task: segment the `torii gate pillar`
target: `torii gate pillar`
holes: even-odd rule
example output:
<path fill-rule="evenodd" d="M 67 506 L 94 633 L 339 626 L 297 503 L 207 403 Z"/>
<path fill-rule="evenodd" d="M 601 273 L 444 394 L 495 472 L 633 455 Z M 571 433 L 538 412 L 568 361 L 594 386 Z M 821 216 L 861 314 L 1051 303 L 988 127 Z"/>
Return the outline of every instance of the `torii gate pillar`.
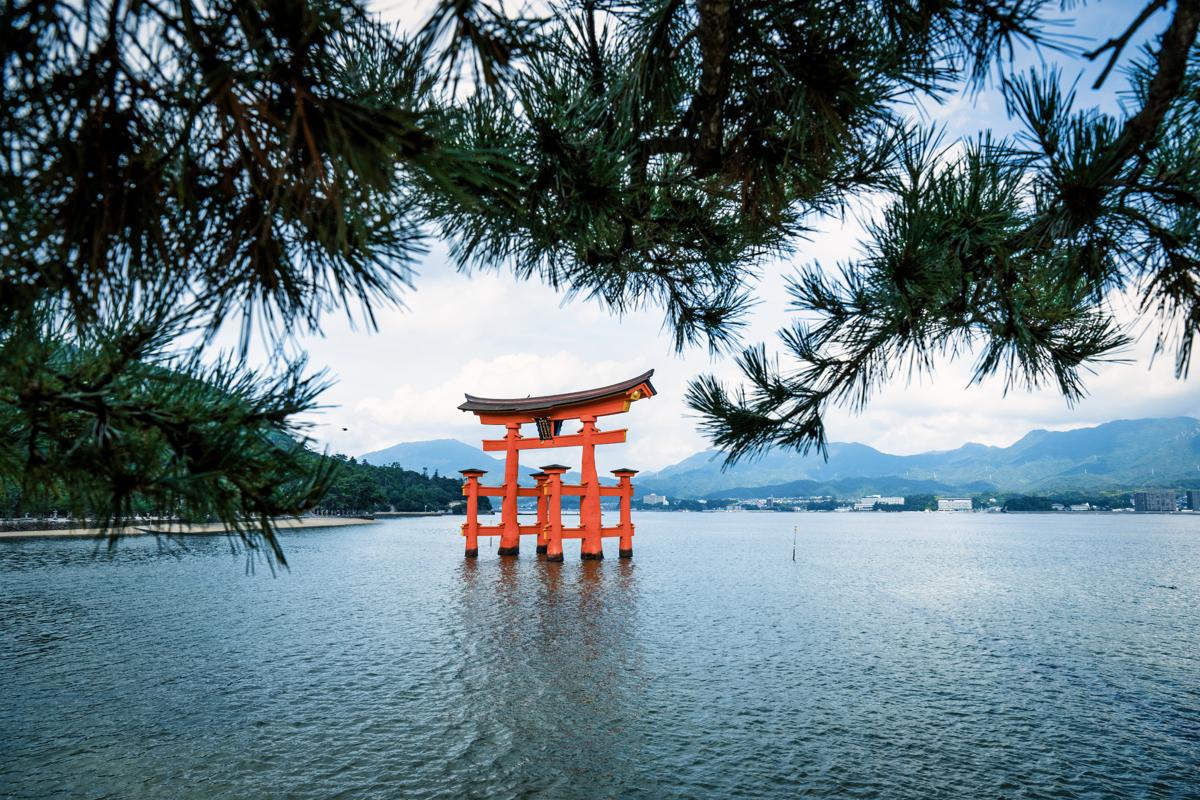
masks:
<path fill-rule="evenodd" d="M 499 555 L 515 555 L 519 554 L 520 534 L 518 519 L 518 496 L 519 464 L 517 456 L 517 442 L 520 438 L 520 424 L 511 422 L 506 425 L 507 431 L 504 441 L 506 446 L 505 489 L 502 507 L 502 530 L 499 548 Z"/>
<path fill-rule="evenodd" d="M 583 426 L 580 433 L 582 439 L 581 484 L 584 488 L 584 494 L 580 503 L 580 526 L 583 532 L 581 555 L 582 560 L 602 560 L 600 487 L 595 460 L 595 446 L 594 439 L 597 432 L 595 416 L 587 415 L 581 418 Z"/>

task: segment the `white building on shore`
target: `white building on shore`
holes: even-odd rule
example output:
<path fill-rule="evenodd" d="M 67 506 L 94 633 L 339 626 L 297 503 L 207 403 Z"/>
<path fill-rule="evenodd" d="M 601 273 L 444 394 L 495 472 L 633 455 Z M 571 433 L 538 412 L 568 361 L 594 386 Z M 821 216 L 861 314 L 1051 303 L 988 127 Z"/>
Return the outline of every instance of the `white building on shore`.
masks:
<path fill-rule="evenodd" d="M 938 511 L 956 512 L 963 511 L 968 512 L 972 510 L 972 500 L 969 498 L 938 498 Z"/>
<path fill-rule="evenodd" d="M 889 496 L 871 495 L 860 498 L 854 505 L 854 511 L 866 511 L 875 510 L 877 506 L 904 506 L 904 498 L 897 496 Z"/>

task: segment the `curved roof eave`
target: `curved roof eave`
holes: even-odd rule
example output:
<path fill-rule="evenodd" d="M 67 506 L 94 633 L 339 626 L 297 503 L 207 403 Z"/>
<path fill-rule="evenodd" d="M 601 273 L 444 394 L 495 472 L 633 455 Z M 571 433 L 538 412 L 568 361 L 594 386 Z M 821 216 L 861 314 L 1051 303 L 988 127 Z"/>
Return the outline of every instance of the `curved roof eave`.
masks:
<path fill-rule="evenodd" d="M 652 369 L 636 377 L 607 386 L 586 390 L 545 396 L 518 398 L 484 398 L 465 394 L 466 401 L 457 408 L 461 410 L 479 413 L 500 413 L 546 411 L 622 395 L 644 383 L 653 395 L 655 391 L 650 379 L 654 373 Z"/>

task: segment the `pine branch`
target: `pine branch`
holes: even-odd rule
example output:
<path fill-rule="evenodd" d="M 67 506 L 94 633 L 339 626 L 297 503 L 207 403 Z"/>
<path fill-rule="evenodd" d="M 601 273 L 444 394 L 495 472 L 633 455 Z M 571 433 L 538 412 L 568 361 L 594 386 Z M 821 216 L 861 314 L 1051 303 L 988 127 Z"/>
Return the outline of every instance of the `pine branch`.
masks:
<path fill-rule="evenodd" d="M 1113 174 L 1131 158 L 1142 153 L 1153 144 L 1162 123 L 1173 103 L 1179 98 L 1191 50 L 1196 41 L 1198 27 L 1200 23 L 1200 0 L 1176 0 L 1176 8 L 1170 24 L 1164 33 L 1155 58 L 1155 72 L 1147 87 L 1142 108 L 1126 121 L 1110 157 Z"/>
<path fill-rule="evenodd" d="M 123 320 L 119 327 L 93 331 L 81 340 L 44 314 L 38 323 L 28 319 L 0 340 L 0 427 L 10 434 L 0 449 L 0 484 L 19 487 L 23 503 L 32 510 L 52 504 L 79 517 L 95 517 L 113 545 L 120 529 L 142 512 L 187 522 L 222 521 L 248 551 L 265 555 L 270 563 L 287 564 L 275 534 L 274 517 L 298 515 L 315 506 L 328 484 L 331 466 L 307 454 L 295 440 L 294 416 L 311 409 L 324 384 L 322 376 L 305 377 L 303 362 L 292 364 L 275 377 L 256 376 L 232 360 L 205 367 L 195 356 L 172 355 L 169 348 L 179 329 L 165 329 L 154 321 Z"/>
<path fill-rule="evenodd" d="M 1098 48 L 1085 54 L 1089 60 L 1094 60 L 1109 49 L 1113 51 L 1101 73 L 1093 84 L 1093 90 L 1099 90 L 1113 68 L 1118 62 L 1121 54 L 1131 38 L 1149 18 L 1159 11 L 1167 7 L 1168 0 L 1151 0 L 1120 36 L 1110 39 Z"/>
<path fill-rule="evenodd" d="M 697 7 L 698 18 L 697 35 L 701 53 L 701 72 L 689 115 L 697 121 L 698 137 L 692 156 L 692 161 L 701 177 L 712 173 L 720 163 L 724 141 L 724 128 L 723 115 L 730 84 L 729 65 L 735 19 L 735 13 L 732 0 L 698 0 Z"/>

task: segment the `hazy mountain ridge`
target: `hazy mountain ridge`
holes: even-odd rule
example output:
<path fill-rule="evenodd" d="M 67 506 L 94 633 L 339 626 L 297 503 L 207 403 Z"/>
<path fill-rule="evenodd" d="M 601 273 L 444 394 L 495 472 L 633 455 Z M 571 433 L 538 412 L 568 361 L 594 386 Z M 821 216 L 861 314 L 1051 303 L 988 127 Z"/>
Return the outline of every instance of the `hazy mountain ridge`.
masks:
<path fill-rule="evenodd" d="M 367 453 L 359 457 L 360 461 L 375 465 L 384 466 L 395 463 L 407 469 L 418 471 L 426 470 L 432 475 L 436 470 L 440 475 L 457 477 L 460 470 L 470 468 L 486 469 L 487 473 L 480 481 L 485 485 L 501 485 L 504 479 L 504 457 L 485 452 L 480 448 L 455 439 L 438 439 L 414 442 L 400 443 L 387 448 Z M 524 465 L 519 465 L 520 485 L 533 486 L 535 482 L 530 476 L 537 469 Z M 565 473 L 566 482 L 578 482 L 580 477 L 577 471 Z M 601 476 L 601 484 L 614 485 L 616 480 L 608 476 Z M 551 455 L 545 463 L 555 460 Z"/>
<path fill-rule="evenodd" d="M 838 487 L 868 492 L 937 491 L 986 491 L 990 488 L 1009 491 L 1102 490 L 1142 486 L 1200 484 L 1200 420 L 1188 417 L 1162 419 L 1119 420 L 1093 427 L 1062 431 L 1032 430 L 1008 448 L 969 443 L 948 451 L 933 451 L 905 456 L 888 454 L 859 443 L 830 443 L 827 463 L 819 456 L 774 450 L 757 460 L 740 463 L 723 472 L 720 454 L 713 451 L 700 452 L 664 469 L 639 477 L 640 490 L 683 497 L 748 496 L 745 490 L 769 487 L 776 496 L 801 495 L 801 488 L 823 495 Z M 920 485 L 940 487 L 921 491 Z"/>
<path fill-rule="evenodd" d="M 1002 491 L 1047 492 L 1059 490 L 1104 491 L 1158 485 L 1200 485 L 1200 420 L 1189 417 L 1123 420 L 1067 431 L 1032 430 L 1007 448 L 968 442 L 959 448 L 906 455 L 889 454 L 860 443 L 831 442 L 827 462 L 814 453 L 807 456 L 776 450 L 722 472 L 722 456 L 714 451 L 699 452 L 661 470 L 641 474 L 636 481 L 640 497 L 651 492 L 694 499 L 709 496 L 746 497 L 769 493 L 777 496 L 895 494 Z M 363 455 L 359 460 L 378 465 L 397 463 L 406 468 L 452 476 L 468 466 L 488 470 L 483 483 L 493 486 L 503 482 L 503 459 L 457 439 L 443 439 L 399 444 Z M 532 485 L 531 467 L 521 465 L 522 484 Z M 568 481 L 578 481 L 578 473 L 568 473 Z"/>
<path fill-rule="evenodd" d="M 486 485 L 500 485 L 504 478 L 504 459 L 484 452 L 479 448 L 454 439 L 439 439 L 400 443 L 387 448 L 362 455 L 359 460 L 379 466 L 396 463 L 407 469 L 418 471 L 427 470 L 431 475 L 435 470 L 442 475 L 457 476 L 460 470 L 471 468 L 482 469 L 488 471 L 481 481 Z M 521 484 L 534 484 L 527 476 L 536 470 L 520 465 Z"/>

